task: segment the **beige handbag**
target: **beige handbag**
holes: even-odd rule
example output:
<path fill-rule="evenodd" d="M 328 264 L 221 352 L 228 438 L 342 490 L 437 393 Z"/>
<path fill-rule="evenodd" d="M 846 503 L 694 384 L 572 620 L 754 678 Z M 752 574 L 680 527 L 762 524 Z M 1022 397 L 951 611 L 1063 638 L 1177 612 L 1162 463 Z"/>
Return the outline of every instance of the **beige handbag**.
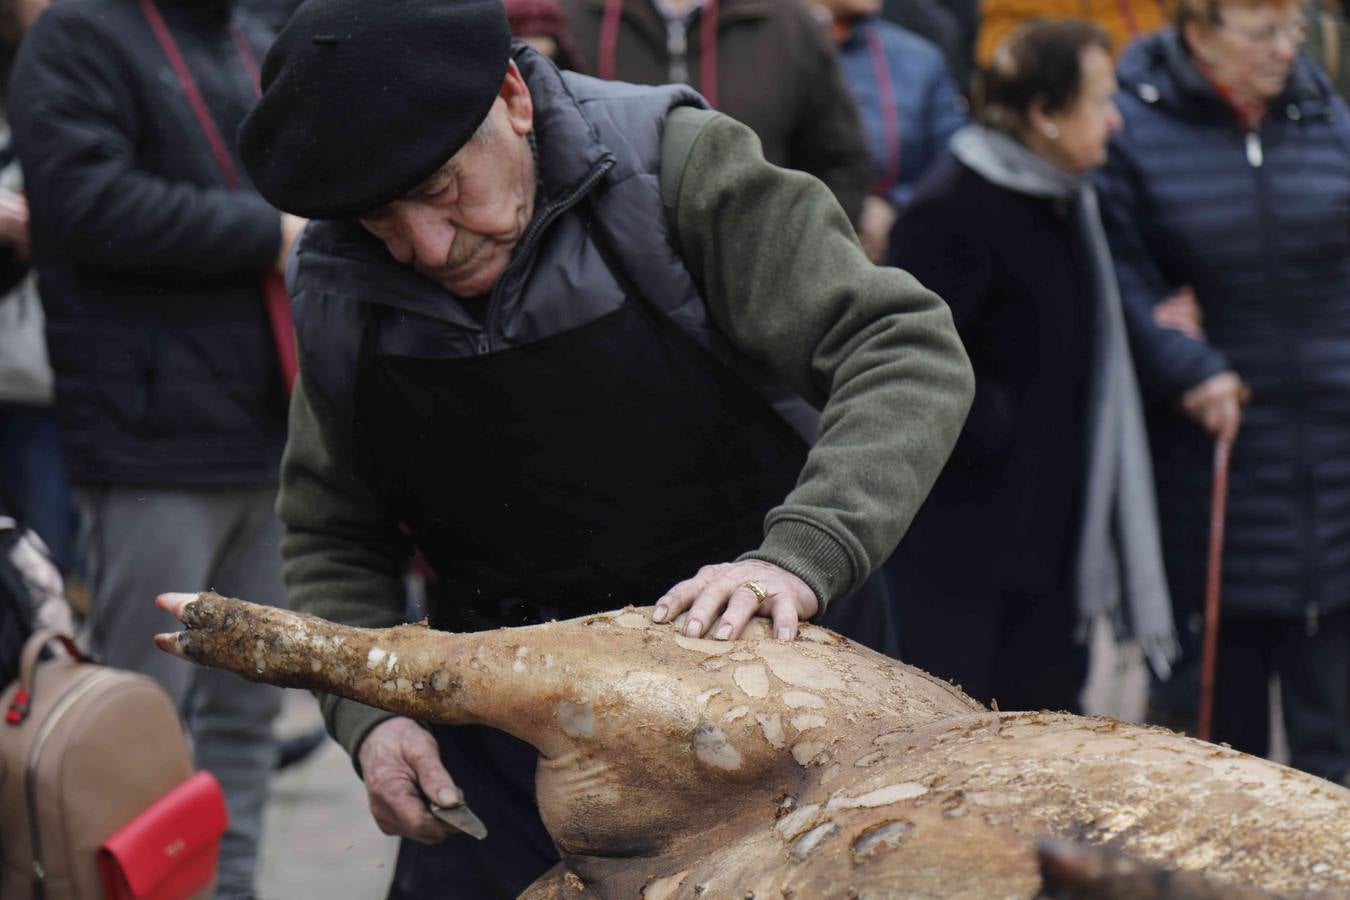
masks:
<path fill-rule="evenodd" d="M 168 694 L 149 677 L 90 663 L 79 655 L 69 637 L 45 629 L 34 634 L 24 646 L 18 679 L 0 693 L 0 823 L 0 900 L 90 900 L 104 896 L 96 859 L 101 842 L 192 775 L 190 756 L 179 717 Z M 68 649 L 39 662 L 42 649 L 55 642 Z"/>

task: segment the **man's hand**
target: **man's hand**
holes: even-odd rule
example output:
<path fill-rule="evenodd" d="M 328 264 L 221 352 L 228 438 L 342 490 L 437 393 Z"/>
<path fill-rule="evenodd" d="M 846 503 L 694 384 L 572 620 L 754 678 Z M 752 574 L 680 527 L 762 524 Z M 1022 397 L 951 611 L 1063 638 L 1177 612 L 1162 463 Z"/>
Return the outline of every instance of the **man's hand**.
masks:
<path fill-rule="evenodd" d="M 279 274 L 284 274 L 286 262 L 293 244 L 307 224 L 309 220 L 285 213 L 281 213 L 281 222 L 282 240 L 278 256 L 274 265 L 275 271 Z"/>
<path fill-rule="evenodd" d="M 1213 375 L 1183 395 L 1182 406 L 1189 417 L 1216 438 L 1235 439 L 1240 425 L 1242 407 L 1248 399 L 1249 392 L 1236 373 L 1229 371 Z"/>
<path fill-rule="evenodd" d="M 453 806 L 463 801 L 463 795 L 441 763 L 437 744 L 431 734 L 409 718 L 401 717 L 384 721 L 369 732 L 359 748 L 358 757 L 372 815 L 383 833 L 408 838 L 426 844 L 437 844 L 458 831 L 440 820 L 428 811 L 426 798 L 440 806 Z"/>
<path fill-rule="evenodd" d="M 1153 312 L 1154 323 L 1161 327 L 1176 330 L 1195 340 L 1204 340 L 1203 321 L 1202 313 L 1192 286 L 1186 285 L 1154 307 Z"/>
<path fill-rule="evenodd" d="M 721 620 L 709 635 L 715 639 L 732 640 L 738 638 L 751 617 L 758 615 L 772 618 L 774 635 L 780 640 L 791 640 L 796 637 L 799 621 L 813 616 L 819 609 L 819 602 L 811 588 L 798 577 L 772 564 L 758 560 L 704 566 L 693 578 L 677 584 L 658 600 L 653 615 L 653 622 L 670 621 L 688 608 L 689 612 L 684 633 L 691 637 L 703 637 L 720 614 Z M 762 602 L 751 583 L 763 590 Z"/>

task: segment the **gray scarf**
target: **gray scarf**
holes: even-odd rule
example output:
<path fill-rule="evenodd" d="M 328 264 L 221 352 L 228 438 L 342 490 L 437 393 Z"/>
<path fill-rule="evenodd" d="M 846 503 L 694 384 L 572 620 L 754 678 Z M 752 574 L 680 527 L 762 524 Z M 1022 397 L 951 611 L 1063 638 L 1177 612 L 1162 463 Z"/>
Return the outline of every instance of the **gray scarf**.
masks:
<path fill-rule="evenodd" d="M 1110 616 L 1118 635 L 1136 639 L 1157 675 L 1166 679 L 1177 653 L 1169 593 L 1163 570 L 1150 456 L 1138 387 L 1130 353 L 1115 272 L 1100 216 L 1096 192 L 1088 180 L 1051 164 L 1005 133 L 973 124 L 957 132 L 950 145 L 956 158 L 993 184 L 1019 193 L 1071 202 L 1075 223 L 1091 252 L 1096 306 L 1088 405 L 1088 463 L 1076 577 L 1080 638 L 1086 639 L 1089 626 L 1101 616 Z"/>

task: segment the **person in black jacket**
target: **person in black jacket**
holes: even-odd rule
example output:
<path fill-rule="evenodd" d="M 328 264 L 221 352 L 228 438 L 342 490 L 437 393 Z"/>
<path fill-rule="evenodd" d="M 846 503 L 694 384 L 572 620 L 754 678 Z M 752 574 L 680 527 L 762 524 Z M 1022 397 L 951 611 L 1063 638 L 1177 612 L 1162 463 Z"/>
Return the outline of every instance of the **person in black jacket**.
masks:
<path fill-rule="evenodd" d="M 1112 141 L 1109 163 L 1101 170 L 1104 220 L 1110 236 L 1143 387 L 1152 401 L 1151 426 L 1168 572 L 1184 630 L 1198 618 L 1205 580 L 1215 439 L 1234 439 L 1224 547 L 1213 737 L 1257 756 L 1268 752 L 1268 683 L 1278 674 L 1292 765 L 1335 781 L 1350 773 L 1350 473 L 1350 267 L 1350 111 L 1321 71 L 1300 51 L 1307 25 L 1297 0 L 1183 0 L 1175 27 L 1134 44 L 1120 62 L 1120 106 L 1127 125 Z M 1154 690 L 1154 707 L 1183 716 L 1196 704 L 1194 685 Z M 1250 406 L 1240 406 L 1244 382 L 1251 387 Z"/>
<path fill-rule="evenodd" d="M 1010 709 L 1077 709 L 1086 671 L 1085 627 L 1098 616 L 1111 615 L 1140 641 L 1154 665 L 1165 671 L 1175 647 L 1150 489 L 1147 441 L 1116 288 L 1088 172 L 1104 160 L 1107 137 L 1121 122 L 1110 98 L 1115 86 L 1106 36 L 1090 23 L 1064 21 L 1028 26 L 1014 37 L 988 70 L 979 122 L 956 133 L 950 155 L 922 182 L 894 231 L 891 262 L 907 269 L 948 301 L 976 372 L 976 400 L 954 453 L 889 565 L 900 614 L 902 660 L 958 682 L 974 697 Z"/>
<path fill-rule="evenodd" d="M 10 96 L 11 120 L 30 202 L 33 257 L 39 278 L 66 458 L 90 539 L 84 560 L 92 594 L 88 640 L 108 664 L 151 674 L 182 704 L 199 767 L 213 771 L 224 787 L 231 817 L 218 868 L 222 896 L 250 894 L 267 778 L 275 750 L 270 731 L 280 694 L 269 688 L 187 666 L 156 651 L 150 637 L 172 624 L 150 601 L 166 585 L 186 584 L 280 604 L 279 525 L 272 508 L 285 429 L 286 392 L 277 353 L 291 335 L 273 332 L 262 281 L 279 270 L 302 220 L 280 215 L 247 186 L 229 140 L 255 101 L 256 62 L 266 50 L 267 31 L 218 0 L 94 0 L 53 6 L 31 28 L 16 62 Z"/>

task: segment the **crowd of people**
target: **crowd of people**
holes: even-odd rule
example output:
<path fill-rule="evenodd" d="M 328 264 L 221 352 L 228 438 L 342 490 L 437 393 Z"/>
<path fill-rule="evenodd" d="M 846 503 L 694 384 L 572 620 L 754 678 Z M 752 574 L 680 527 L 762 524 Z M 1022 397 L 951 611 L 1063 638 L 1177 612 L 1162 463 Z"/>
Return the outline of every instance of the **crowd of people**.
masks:
<path fill-rule="evenodd" d="M 251 897 L 279 703 L 277 691 L 158 653 L 150 636 L 176 627 L 154 595 L 207 589 L 369 627 L 427 614 L 433 627 L 467 630 L 526 624 L 635 602 L 699 638 L 734 639 L 754 614 L 787 640 L 807 618 L 948 679 L 1000 709 L 1081 709 L 1091 627 L 1105 620 L 1148 661 L 1152 720 L 1189 730 L 1197 718 L 1215 444 L 1232 448 L 1212 739 L 1267 755 L 1275 680 L 1292 766 L 1350 783 L 1350 107 L 1350 32 L 1336 0 L 626 0 L 328 0 L 0 0 L 5 129 L 0 157 L 0 527 L 32 573 L 36 546 L 64 576 L 82 644 L 108 664 L 151 674 L 178 704 L 199 765 L 220 779 L 231 815 L 219 868 L 219 897 Z M 327 730 L 351 755 L 381 829 L 405 837 L 391 897 L 431 897 L 449 880 L 512 897 L 557 859 L 533 802 L 533 750 L 497 731 L 421 726 L 334 696 L 323 698 Z M 0 616 L 0 653 L 37 620 L 73 628 L 47 577 L 37 601 L 0 577 L 14 611 Z M 475 842 L 429 813 L 468 792 L 491 837 Z"/>

